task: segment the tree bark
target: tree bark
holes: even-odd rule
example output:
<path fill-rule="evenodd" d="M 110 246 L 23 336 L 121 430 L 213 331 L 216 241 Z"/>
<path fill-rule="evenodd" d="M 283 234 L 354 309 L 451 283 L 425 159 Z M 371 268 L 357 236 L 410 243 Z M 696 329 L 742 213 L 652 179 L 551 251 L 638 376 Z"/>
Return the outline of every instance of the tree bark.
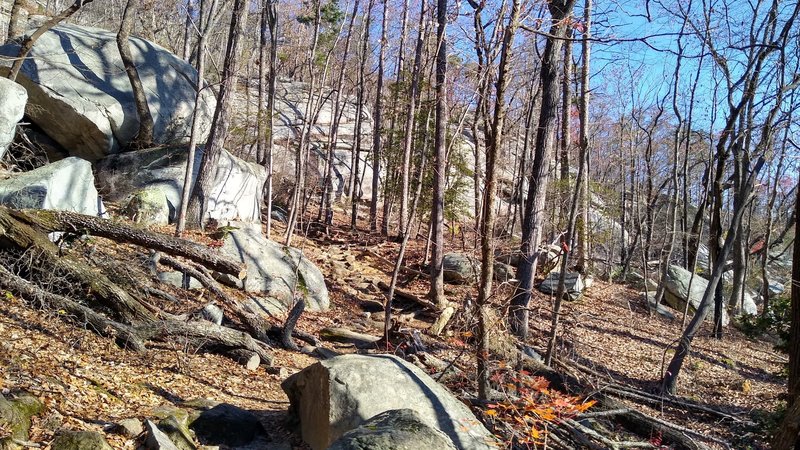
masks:
<path fill-rule="evenodd" d="M 528 307 L 535 276 L 535 271 L 539 255 L 538 246 L 541 237 L 548 178 L 548 168 L 555 145 L 555 135 L 559 93 L 559 71 L 561 67 L 561 53 L 567 26 L 565 20 L 572 12 L 576 0 L 553 0 L 547 5 L 553 22 L 550 28 L 542 60 L 540 81 L 542 85 L 542 102 L 536 138 L 532 172 L 529 181 L 529 187 L 525 205 L 521 248 L 522 257 L 518 270 L 519 282 L 509 310 L 509 322 L 512 332 L 519 337 L 526 338 L 528 331 Z"/>
<path fill-rule="evenodd" d="M 145 92 L 136 65 L 133 60 L 129 39 L 133 26 L 133 21 L 138 13 L 140 0 L 127 0 L 120 27 L 116 37 L 116 41 L 120 56 L 131 86 L 139 122 L 139 128 L 132 142 L 127 145 L 134 149 L 139 149 L 151 147 L 153 143 L 154 122 L 149 107 Z"/>
<path fill-rule="evenodd" d="M 217 104 L 212 122 L 211 131 L 204 150 L 197 179 L 189 203 L 187 213 L 187 221 L 191 224 L 202 228 L 208 214 L 208 203 L 213 187 L 216 169 L 226 140 L 229 133 L 230 121 L 230 108 L 231 98 L 235 87 L 239 61 L 240 47 L 240 41 L 247 16 L 247 2 L 243 0 L 233 0 L 233 12 L 231 17 L 225 59 Z"/>
<path fill-rule="evenodd" d="M 240 279 L 244 278 L 246 271 L 245 266 L 240 262 L 229 258 L 215 251 L 210 251 L 209 247 L 186 240 L 148 231 L 138 227 L 91 216 L 65 211 L 41 210 L 30 210 L 16 211 L 0 207 L 0 213 L 4 212 L 20 221 L 34 226 L 47 232 L 62 231 L 76 233 L 88 233 L 93 236 L 101 237 L 120 242 L 133 244 L 170 254 L 183 257 L 216 271 L 233 275 Z"/>
<path fill-rule="evenodd" d="M 437 45 L 435 82 L 436 86 L 436 109 L 434 149 L 433 196 L 431 212 L 432 252 L 430 267 L 430 296 L 432 300 L 441 309 L 446 308 L 443 275 L 444 235 L 444 202 L 446 179 L 446 138 L 447 116 L 446 93 L 447 53 L 446 28 L 447 22 L 447 0 L 437 0 Z"/>

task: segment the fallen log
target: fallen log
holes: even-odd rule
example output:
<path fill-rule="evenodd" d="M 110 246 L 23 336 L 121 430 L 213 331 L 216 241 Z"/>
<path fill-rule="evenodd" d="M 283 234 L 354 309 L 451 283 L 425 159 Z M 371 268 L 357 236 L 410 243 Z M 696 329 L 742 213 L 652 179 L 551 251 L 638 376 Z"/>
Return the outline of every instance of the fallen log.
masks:
<path fill-rule="evenodd" d="M 169 338 L 181 339 L 196 348 L 211 349 L 223 348 L 223 353 L 235 349 L 245 349 L 258 355 L 261 359 L 263 364 L 271 365 L 273 358 L 267 345 L 255 339 L 247 333 L 222 326 L 206 321 L 192 321 L 186 322 L 175 320 L 162 320 L 145 325 L 134 327 L 135 332 L 144 339 L 165 341 Z"/>
<path fill-rule="evenodd" d="M 26 223 L 47 232 L 55 232 L 88 233 L 93 236 L 102 237 L 118 242 L 133 244 L 191 260 L 215 271 L 233 275 L 242 280 L 246 274 L 246 269 L 243 263 L 230 258 L 203 245 L 187 240 L 148 231 L 139 227 L 114 221 L 67 211 L 39 210 L 13 210 L 0 207 L 19 221 Z"/>

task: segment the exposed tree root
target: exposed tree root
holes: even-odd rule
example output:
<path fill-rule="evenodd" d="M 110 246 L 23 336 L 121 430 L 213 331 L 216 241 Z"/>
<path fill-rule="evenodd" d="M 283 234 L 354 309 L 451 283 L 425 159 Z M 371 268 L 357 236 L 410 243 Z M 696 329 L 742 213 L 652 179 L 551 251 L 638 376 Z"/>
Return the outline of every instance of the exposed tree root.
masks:
<path fill-rule="evenodd" d="M 262 363 L 271 364 L 272 358 L 265 334 L 273 326 L 246 312 L 213 281 L 204 267 L 193 264 L 185 264 L 168 256 L 162 256 L 162 262 L 170 263 L 198 279 L 233 309 L 251 334 L 202 320 L 187 321 L 178 316 L 167 313 L 139 297 L 140 286 L 128 291 L 112 281 L 100 270 L 91 266 L 81 258 L 69 254 L 63 255 L 47 237 L 46 232 L 61 231 L 77 232 L 88 230 L 94 234 L 121 241 L 134 243 L 165 251 L 172 251 L 214 269 L 238 275 L 243 274 L 239 264 L 214 255 L 202 246 L 105 220 L 79 214 L 48 211 L 16 211 L 0 206 L 0 248 L 25 257 L 12 260 L 15 272 L 0 264 L 0 288 L 10 291 L 44 309 L 56 311 L 58 315 L 104 336 L 114 337 L 121 346 L 138 351 L 145 351 L 147 340 L 170 341 L 178 339 L 194 347 L 224 353 L 241 361 L 242 355 L 257 355 Z M 152 289 L 143 290 L 169 299 L 168 294 Z M 86 301 L 73 300 L 76 294 Z"/>

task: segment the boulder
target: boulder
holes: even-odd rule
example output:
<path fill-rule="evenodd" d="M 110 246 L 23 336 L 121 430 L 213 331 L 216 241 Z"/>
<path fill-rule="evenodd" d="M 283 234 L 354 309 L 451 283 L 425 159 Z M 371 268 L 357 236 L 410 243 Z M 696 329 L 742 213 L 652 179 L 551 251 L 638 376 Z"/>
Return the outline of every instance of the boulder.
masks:
<path fill-rule="evenodd" d="M 306 302 L 306 309 L 310 311 L 326 311 L 329 306 L 328 292 L 323 275 L 317 267 L 298 249 L 285 246 L 264 237 L 259 227 L 243 225 L 239 228 L 231 230 L 220 251 L 245 263 L 247 270 L 247 275 L 244 281 L 244 289 L 249 292 L 264 294 L 277 300 L 288 309 L 294 304 L 296 296 L 302 296 Z"/>
<path fill-rule="evenodd" d="M 163 431 L 160 430 L 156 424 L 149 420 L 148 419 L 145 423 L 147 434 L 145 441 L 145 448 L 149 450 L 180 450 Z"/>
<path fill-rule="evenodd" d="M 51 444 L 51 448 L 62 450 L 112 450 L 112 448 L 107 442 L 102 434 L 94 431 L 74 431 L 67 430 L 59 432 Z"/>
<path fill-rule="evenodd" d="M 664 299 L 669 306 L 681 312 L 685 310 L 687 299 L 689 302 L 689 311 L 693 313 L 699 307 L 708 284 L 708 280 L 696 274 L 693 277 L 691 272 L 677 265 L 669 265 L 666 278 L 664 281 L 665 291 Z M 724 326 L 727 326 L 729 322 L 727 311 L 723 310 L 723 316 L 722 321 Z M 713 307 L 711 311 L 705 320 L 713 320 Z M 691 292 L 688 288 L 691 279 Z"/>
<path fill-rule="evenodd" d="M 134 438 L 138 436 L 144 432 L 144 428 L 141 421 L 137 419 L 133 418 L 128 418 L 119 421 L 114 428 L 114 431 L 123 436 L 129 438 Z"/>
<path fill-rule="evenodd" d="M 169 223 L 169 208 L 166 195 L 161 187 L 151 186 L 134 192 L 123 208 L 123 214 L 131 221 L 144 225 L 165 225 Z"/>
<path fill-rule="evenodd" d="M 286 183 L 294 185 L 295 162 L 294 150 L 288 150 L 299 144 L 304 122 L 311 122 L 306 116 L 307 105 L 312 94 L 309 83 L 281 78 L 276 84 L 275 100 L 274 135 L 275 142 L 292 142 L 292 144 L 276 146 L 273 164 L 276 176 L 276 186 Z M 359 170 L 364 181 L 361 185 L 361 198 L 367 202 L 372 196 L 371 180 L 373 175 L 371 158 L 365 149 L 370 147 L 372 140 L 372 119 L 367 109 L 362 108 L 362 121 L 360 134 L 355 131 L 357 104 L 355 97 L 344 95 L 341 99 L 341 106 L 336 146 L 333 151 L 331 180 L 333 198 L 338 199 L 346 194 L 346 189 L 352 170 L 353 151 L 356 143 L 356 136 L 360 136 L 362 143 L 362 152 L 359 156 Z M 334 116 L 334 92 L 323 88 L 321 102 L 315 106 L 319 108 L 314 114 L 314 126 L 309 129 L 310 156 L 307 162 L 307 170 L 310 178 L 320 178 L 324 176 L 328 152 L 327 147 L 330 129 Z M 313 94 L 315 103 L 320 102 L 316 90 Z M 254 85 L 250 95 L 256 95 Z M 247 114 L 243 109 L 239 114 Z"/>
<path fill-rule="evenodd" d="M 172 415 L 158 422 L 158 429 L 160 429 L 179 450 L 196 450 L 197 448 L 189 430 L 184 422 L 175 416 Z"/>
<path fill-rule="evenodd" d="M 14 208 L 27 208 L 71 211 L 94 216 L 102 216 L 105 211 L 95 186 L 90 162 L 75 157 L 71 157 L 28 172 L 13 174 L 10 178 L 0 181 L 0 203 Z"/>
<path fill-rule="evenodd" d="M 28 97 L 26 90 L 18 84 L 6 78 L 0 78 L 0 159 L 2 159 L 9 146 L 15 138 L 17 123 L 21 120 L 24 113 Z"/>
<path fill-rule="evenodd" d="M 344 434 L 331 445 L 327 450 L 413 450 L 422 449 L 455 450 L 452 441 L 442 432 L 429 426 L 424 422 L 416 411 L 409 409 L 398 409 L 384 412 L 372 417 L 357 428 Z"/>
<path fill-rule="evenodd" d="M 266 433 L 264 429 L 256 415 L 233 405 L 222 403 L 202 412 L 189 426 L 195 433 L 199 441 L 205 445 L 214 445 L 232 447 L 245 446 Z"/>
<path fill-rule="evenodd" d="M 32 417 L 41 413 L 43 409 L 43 404 L 38 398 L 26 393 L 22 393 L 14 397 L 7 398 L 0 394 L 0 428 L 10 433 L 11 438 L 24 441 L 28 440 Z"/>
<path fill-rule="evenodd" d="M 24 64 L 17 80 L 27 91 L 29 99 L 27 113 L 31 120 L 72 155 L 93 161 L 122 150 L 132 141 L 138 131 L 139 122 L 131 86 L 124 69 L 116 43 L 116 32 L 76 25 L 60 24 L 42 35 L 36 42 Z M 154 121 L 154 143 L 159 144 L 175 144 L 188 142 L 195 105 L 197 72 L 190 64 L 152 42 L 132 37 L 130 43 L 133 60 L 146 93 L 149 109 Z M 197 109 L 200 126 L 199 142 L 204 142 L 208 134 L 216 102 L 211 89 L 203 93 Z M 20 44 L 11 43 L 0 47 L 0 55 L 16 57 Z"/>
<path fill-rule="evenodd" d="M 183 273 L 175 271 L 163 271 L 156 274 L 160 282 L 171 286 L 180 289 L 184 288 L 185 284 L 184 283 L 188 281 L 187 289 L 193 290 L 202 289 L 203 287 L 202 283 L 196 279 L 183 274 Z"/>
<path fill-rule="evenodd" d="M 174 221 L 181 203 L 188 151 L 187 147 L 165 147 L 124 153 L 110 156 L 98 162 L 96 169 L 99 189 L 112 200 L 121 200 L 143 189 L 147 190 L 156 189 L 162 192 L 166 198 L 170 221 Z M 223 150 L 216 168 L 213 187 L 208 204 L 207 218 L 213 218 L 222 224 L 233 220 L 260 223 L 260 205 L 266 174 L 264 168 L 256 164 L 246 162 Z M 198 147 L 195 156 L 193 182 L 196 181 L 204 148 Z"/>
<path fill-rule="evenodd" d="M 376 415 L 391 410 L 407 408 L 414 410 L 425 424 L 446 434 L 457 449 L 487 449 L 498 448 L 493 436 L 475 417 L 470 410 L 447 390 L 414 365 L 392 355 L 351 355 L 338 356 L 316 363 L 289 377 L 281 384 L 291 403 L 290 413 L 295 419 L 299 419 L 302 437 L 315 450 L 325 449 L 345 433 L 358 427 Z"/>
<path fill-rule="evenodd" d="M 457 284 L 475 284 L 479 279 L 481 271 L 481 262 L 475 258 L 459 253 L 448 253 L 443 256 L 443 263 L 444 281 L 448 283 Z"/>
<path fill-rule="evenodd" d="M 581 297 L 584 287 L 583 279 L 580 273 L 567 273 L 565 276 L 565 290 L 564 299 L 567 300 L 574 301 Z M 538 288 L 542 293 L 554 295 L 558 293 L 558 287 L 560 276 L 560 272 L 550 272 L 544 280 L 539 284 Z"/>
<path fill-rule="evenodd" d="M 449 253 L 444 255 L 443 262 L 444 281 L 451 284 L 473 284 L 479 282 L 481 271 L 481 262 L 476 258 L 459 253 Z M 514 278 L 515 269 L 511 265 L 500 262 L 494 262 L 493 270 L 493 277 L 496 281 L 503 282 Z"/>

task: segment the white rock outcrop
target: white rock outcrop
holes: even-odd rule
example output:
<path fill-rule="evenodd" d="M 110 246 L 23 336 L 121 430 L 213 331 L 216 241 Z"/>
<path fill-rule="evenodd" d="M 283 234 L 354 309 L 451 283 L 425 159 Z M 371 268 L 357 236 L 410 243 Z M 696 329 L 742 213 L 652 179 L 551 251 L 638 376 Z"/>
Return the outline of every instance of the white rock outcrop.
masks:
<path fill-rule="evenodd" d="M 28 91 L 27 117 L 72 155 L 93 161 L 119 151 L 133 139 L 138 131 L 139 123 L 130 82 L 125 72 L 116 43 L 116 33 L 102 29 L 62 24 L 43 34 L 37 41 L 23 65 L 17 81 Z M 154 142 L 160 144 L 176 144 L 188 141 L 194 108 L 196 91 L 194 87 L 197 73 L 191 65 L 154 43 L 139 38 L 130 38 L 131 52 L 146 94 L 150 111 L 154 121 Z M 216 102 L 212 92 L 208 89 L 198 106 L 201 134 L 199 142 L 203 142 L 208 133 Z M 0 55 L 12 58 L 17 56 L 20 45 L 13 43 L 0 47 Z M 10 59 L 1 64 L 7 68 L 11 63 Z"/>

